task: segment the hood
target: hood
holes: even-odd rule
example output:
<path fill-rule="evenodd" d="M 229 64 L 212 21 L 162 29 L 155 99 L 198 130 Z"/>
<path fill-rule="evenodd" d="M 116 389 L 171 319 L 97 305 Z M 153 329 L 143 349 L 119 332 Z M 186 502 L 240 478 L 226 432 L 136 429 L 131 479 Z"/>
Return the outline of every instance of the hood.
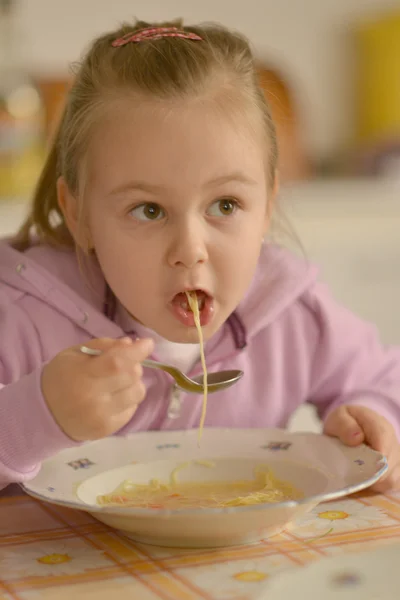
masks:
<path fill-rule="evenodd" d="M 236 312 L 242 321 L 246 329 L 248 337 L 252 337 L 278 318 L 285 311 L 298 301 L 307 290 L 315 284 L 318 274 L 318 269 L 308 261 L 305 257 L 297 256 L 287 249 L 281 246 L 265 243 L 262 249 L 254 278 L 247 294 L 238 307 Z"/>
<path fill-rule="evenodd" d="M 1 240 L 0 245 L 0 287 L 7 287 L 7 293 L 15 301 L 28 295 L 46 304 L 75 323 L 91 337 L 121 337 L 121 328 L 107 318 L 103 313 L 103 306 L 105 295 L 105 281 L 95 259 L 87 260 L 80 264 L 74 251 L 68 249 L 64 250 L 42 245 L 33 246 L 24 252 L 19 252 L 12 247 L 9 240 Z"/>

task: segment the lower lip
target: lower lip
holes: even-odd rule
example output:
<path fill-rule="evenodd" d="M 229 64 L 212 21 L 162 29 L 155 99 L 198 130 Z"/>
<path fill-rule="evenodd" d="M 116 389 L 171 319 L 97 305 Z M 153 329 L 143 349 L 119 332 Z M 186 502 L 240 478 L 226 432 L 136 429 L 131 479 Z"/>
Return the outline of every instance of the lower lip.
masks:
<path fill-rule="evenodd" d="M 187 327 L 195 327 L 194 314 L 190 309 L 186 309 L 181 306 L 180 303 L 176 303 L 172 302 L 170 305 L 171 312 L 177 320 Z M 205 299 L 203 307 L 200 313 L 200 320 L 201 326 L 207 326 L 211 321 L 213 316 L 214 310 L 214 304 L 213 299 L 207 296 Z"/>

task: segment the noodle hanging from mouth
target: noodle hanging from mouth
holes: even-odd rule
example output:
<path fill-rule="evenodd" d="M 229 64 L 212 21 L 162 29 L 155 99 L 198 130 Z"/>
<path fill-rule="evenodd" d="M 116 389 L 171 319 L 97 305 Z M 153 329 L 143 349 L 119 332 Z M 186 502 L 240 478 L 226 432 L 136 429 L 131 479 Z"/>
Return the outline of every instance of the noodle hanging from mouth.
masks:
<path fill-rule="evenodd" d="M 202 436 L 207 409 L 208 389 L 208 384 L 207 369 L 204 350 L 204 342 L 200 318 L 200 313 L 197 295 L 195 292 L 185 292 L 188 300 L 189 306 L 193 313 L 195 325 L 198 333 L 200 349 L 200 355 L 203 372 L 203 384 L 204 390 L 202 411 L 200 419 L 198 441 L 200 442 Z"/>

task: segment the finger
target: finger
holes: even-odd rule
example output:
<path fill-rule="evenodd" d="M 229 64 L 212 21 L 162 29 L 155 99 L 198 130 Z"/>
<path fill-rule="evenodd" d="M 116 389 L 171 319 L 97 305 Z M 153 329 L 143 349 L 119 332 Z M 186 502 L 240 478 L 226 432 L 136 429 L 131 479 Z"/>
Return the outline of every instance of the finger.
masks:
<path fill-rule="evenodd" d="M 129 423 L 137 411 L 138 405 L 133 405 L 124 411 L 117 414 L 112 415 L 107 423 L 112 431 L 116 432 L 120 430 Z"/>
<path fill-rule="evenodd" d="M 349 405 L 347 410 L 357 422 L 364 432 L 366 443 L 379 452 L 387 456 L 391 453 L 392 448 L 397 445 L 396 435 L 394 429 L 387 419 L 378 414 L 374 411 L 366 407 L 355 405 Z"/>
<path fill-rule="evenodd" d="M 132 360 L 128 356 L 117 354 L 112 354 L 104 361 L 96 361 L 94 365 L 89 365 L 89 372 L 90 376 L 87 381 L 87 393 L 92 396 L 98 394 L 101 396 L 109 394 L 113 395 L 127 390 L 140 383 L 143 375 L 143 368 L 141 364 Z"/>
<path fill-rule="evenodd" d="M 364 432 L 355 418 L 349 412 L 347 406 L 340 406 L 327 416 L 324 426 L 324 433 L 332 437 L 336 437 L 345 444 L 351 446 L 355 446 L 361 444 L 364 440 Z"/>
<path fill-rule="evenodd" d="M 129 368 L 133 365 L 141 362 L 149 356 L 154 347 L 154 343 L 152 339 L 142 339 L 133 341 L 129 340 L 131 343 L 126 342 L 118 343 L 111 347 L 100 356 L 99 356 L 97 361 L 99 365 L 103 363 L 105 367 L 108 364 L 113 364 L 118 367 Z"/>
<path fill-rule="evenodd" d="M 139 384 L 139 386 L 134 389 L 132 387 L 119 393 L 114 395 L 112 403 L 110 403 L 110 413 L 107 422 L 112 431 L 116 431 L 128 423 L 132 418 L 141 402 L 145 399 L 146 391 L 143 384 Z"/>
<path fill-rule="evenodd" d="M 91 365 L 90 374 L 95 378 L 105 379 L 109 380 L 109 384 L 119 378 L 123 379 L 125 381 L 128 377 L 130 384 L 142 377 L 143 373 L 143 369 L 141 363 L 136 361 L 128 355 L 115 352 L 111 353 L 101 361 L 96 362 L 96 364 Z"/>
<path fill-rule="evenodd" d="M 134 379 L 130 373 L 126 372 L 124 373 L 118 373 L 114 375 L 103 375 L 100 377 L 93 377 L 89 378 L 86 388 L 83 390 L 88 397 L 96 398 L 105 400 L 112 399 L 117 394 L 131 389 L 133 385 L 137 385 L 141 378 Z"/>
<path fill-rule="evenodd" d="M 146 339 L 133 341 L 128 338 L 125 340 L 114 340 L 114 344 L 110 345 L 99 357 L 89 357 L 89 361 L 85 362 L 85 366 L 94 377 L 108 377 L 129 372 L 133 380 L 142 377 L 142 370 L 141 363 L 151 352 L 154 346 L 154 342 L 150 339 Z"/>
<path fill-rule="evenodd" d="M 124 412 L 127 410 L 129 410 L 138 405 L 144 400 L 146 393 L 146 389 L 143 383 L 139 382 L 132 386 L 114 394 L 111 401 L 112 405 L 112 409 L 116 414 Z"/>

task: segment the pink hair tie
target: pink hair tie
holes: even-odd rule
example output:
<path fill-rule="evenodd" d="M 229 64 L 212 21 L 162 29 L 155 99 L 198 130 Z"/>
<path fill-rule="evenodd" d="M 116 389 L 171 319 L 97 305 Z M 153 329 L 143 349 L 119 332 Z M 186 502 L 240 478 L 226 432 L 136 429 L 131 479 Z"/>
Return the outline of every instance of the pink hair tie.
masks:
<path fill-rule="evenodd" d="M 166 37 L 174 37 L 198 41 L 203 41 L 203 38 L 192 32 L 187 32 L 180 30 L 176 27 L 155 27 L 153 28 L 148 28 L 135 32 L 131 32 L 126 34 L 122 37 L 115 39 L 112 43 L 112 47 L 120 47 L 132 42 L 137 43 L 150 40 L 155 40 Z"/>

